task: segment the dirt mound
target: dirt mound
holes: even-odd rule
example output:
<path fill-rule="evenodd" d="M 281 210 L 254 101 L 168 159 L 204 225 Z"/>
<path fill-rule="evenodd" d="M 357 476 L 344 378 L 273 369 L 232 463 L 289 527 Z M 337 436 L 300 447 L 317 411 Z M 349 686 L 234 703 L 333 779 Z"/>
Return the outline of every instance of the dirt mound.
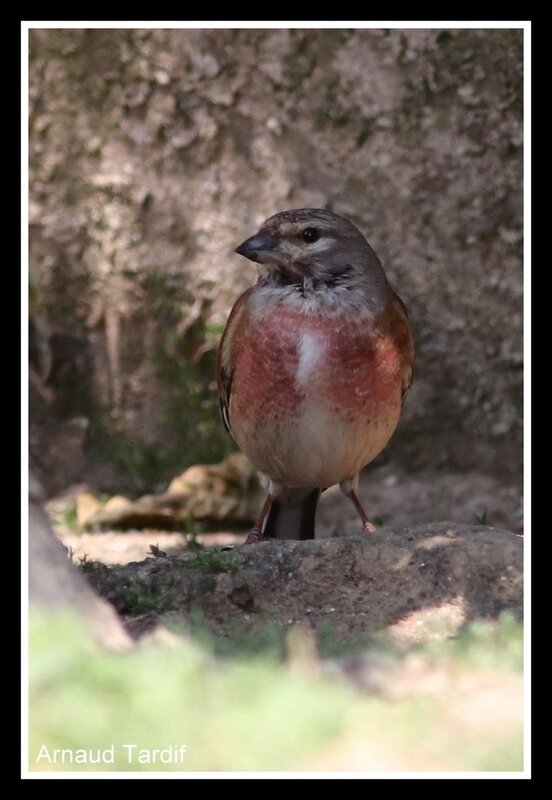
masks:
<path fill-rule="evenodd" d="M 522 615 L 522 537 L 504 530 L 444 522 L 399 529 L 382 529 L 376 535 L 335 538 L 303 542 L 269 542 L 230 549 L 212 548 L 171 556 L 158 549 L 156 557 L 112 568 L 96 562 L 84 566 L 93 585 L 118 608 L 135 636 L 151 628 L 164 614 L 187 622 L 199 613 L 214 633 L 225 636 L 239 630 L 246 634 L 258 632 L 271 622 L 277 625 L 305 624 L 314 628 L 329 623 L 340 641 L 355 641 L 383 629 L 399 640 L 415 641 L 455 634 L 463 625 L 477 618 L 493 619 L 506 610 Z"/>

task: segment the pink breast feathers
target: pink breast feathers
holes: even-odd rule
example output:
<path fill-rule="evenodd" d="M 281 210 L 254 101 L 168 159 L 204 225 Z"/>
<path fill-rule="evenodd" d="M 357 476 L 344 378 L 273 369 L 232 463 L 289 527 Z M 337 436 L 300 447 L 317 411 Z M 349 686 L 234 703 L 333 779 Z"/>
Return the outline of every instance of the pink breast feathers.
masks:
<path fill-rule="evenodd" d="M 305 399 L 318 402 L 346 418 L 377 416 L 382 404 L 396 397 L 399 403 L 401 390 L 400 359 L 396 344 L 384 328 L 373 322 L 346 322 L 338 317 L 330 319 L 294 310 L 284 310 L 280 307 L 267 317 L 241 345 L 236 361 L 233 385 L 233 400 L 241 416 L 253 419 L 280 419 L 297 411 Z"/>

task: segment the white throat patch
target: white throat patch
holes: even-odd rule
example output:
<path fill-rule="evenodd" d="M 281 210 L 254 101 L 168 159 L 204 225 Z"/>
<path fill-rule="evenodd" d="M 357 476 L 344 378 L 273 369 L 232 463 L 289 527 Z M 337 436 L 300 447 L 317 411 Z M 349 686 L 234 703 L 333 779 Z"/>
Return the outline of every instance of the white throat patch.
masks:
<path fill-rule="evenodd" d="M 325 351 L 325 342 L 321 337 L 311 333 L 303 333 L 299 348 L 299 361 L 295 378 L 296 383 L 299 388 L 303 389 L 307 388 L 312 379 L 318 363 L 323 356 Z"/>

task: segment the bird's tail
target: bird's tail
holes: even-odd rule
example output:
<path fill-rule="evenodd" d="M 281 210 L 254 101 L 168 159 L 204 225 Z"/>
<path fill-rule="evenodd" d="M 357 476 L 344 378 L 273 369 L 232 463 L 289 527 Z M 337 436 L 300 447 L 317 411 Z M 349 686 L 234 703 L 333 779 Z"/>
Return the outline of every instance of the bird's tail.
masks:
<path fill-rule="evenodd" d="M 315 517 L 317 504 L 321 493 L 321 489 L 314 489 L 301 499 L 284 503 L 274 499 L 263 534 L 265 538 L 306 540 L 315 538 Z"/>

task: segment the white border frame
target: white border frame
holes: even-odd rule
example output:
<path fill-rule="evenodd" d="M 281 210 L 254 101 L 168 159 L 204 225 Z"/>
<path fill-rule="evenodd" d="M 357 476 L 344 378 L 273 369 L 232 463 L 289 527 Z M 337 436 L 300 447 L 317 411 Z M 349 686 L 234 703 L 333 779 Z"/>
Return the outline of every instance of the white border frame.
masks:
<path fill-rule="evenodd" d="M 21 26 L 21 203 L 21 236 L 22 258 L 21 281 L 21 339 L 22 347 L 21 396 L 22 486 L 21 507 L 22 529 L 22 649 L 22 755 L 21 776 L 27 779 L 160 779 L 185 779 L 189 778 L 230 779 L 240 778 L 265 779 L 283 778 L 306 779 L 317 778 L 364 779 L 495 779 L 499 778 L 522 779 L 531 778 L 531 719 L 530 698 L 531 694 L 530 657 L 531 631 L 530 559 L 531 523 L 531 383 L 531 227 L 531 21 L 525 21 L 281 21 L 270 23 L 261 21 L 22 21 Z M 144 28 L 199 29 L 297 28 L 306 29 L 374 28 L 405 29 L 523 29 L 524 33 L 524 351 L 525 362 L 524 383 L 524 519 L 525 523 L 524 558 L 525 610 L 524 615 L 525 674 L 524 693 L 525 706 L 524 735 L 525 767 L 522 772 L 223 772 L 31 772 L 28 768 L 28 508 L 28 321 L 28 110 L 28 46 L 29 30 L 34 28 L 49 29 L 137 29 Z"/>

